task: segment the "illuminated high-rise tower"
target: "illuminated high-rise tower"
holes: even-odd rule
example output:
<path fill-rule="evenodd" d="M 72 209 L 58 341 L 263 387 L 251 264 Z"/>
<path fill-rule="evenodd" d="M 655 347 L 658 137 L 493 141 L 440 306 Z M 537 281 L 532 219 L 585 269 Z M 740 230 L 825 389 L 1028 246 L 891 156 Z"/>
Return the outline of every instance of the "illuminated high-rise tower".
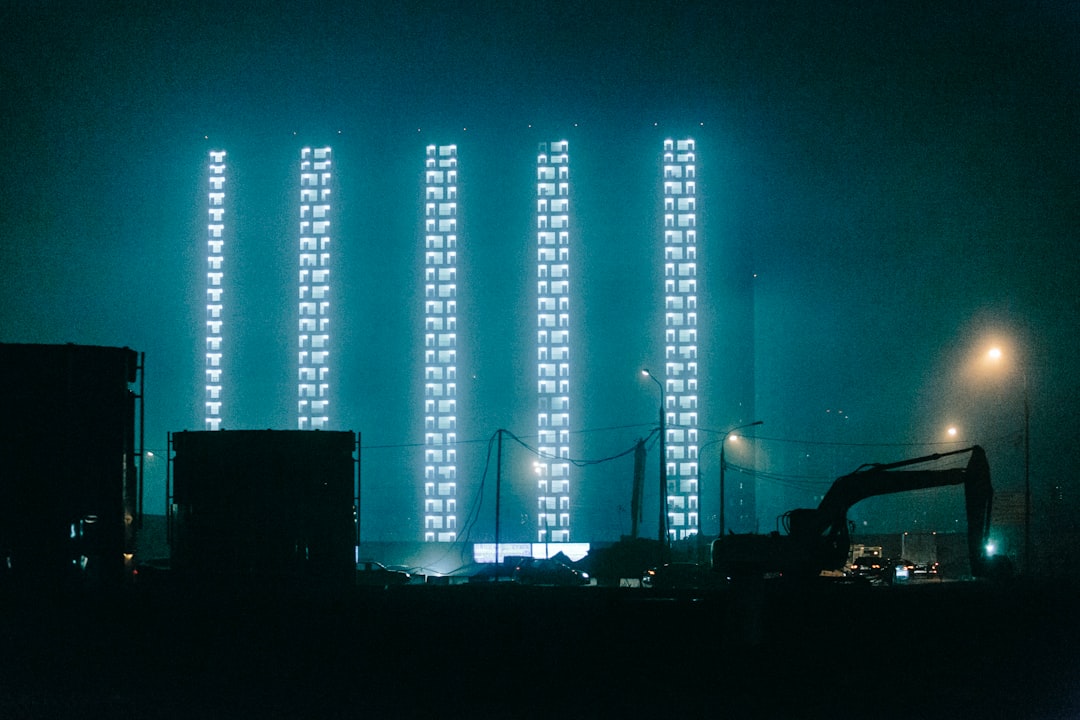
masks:
<path fill-rule="evenodd" d="M 695 145 L 693 139 L 666 139 L 663 152 L 664 285 L 665 315 L 665 402 L 668 532 L 671 539 L 680 540 L 700 530 L 699 508 L 698 423 L 697 247 L 697 223 Z"/>
<path fill-rule="evenodd" d="M 222 396 L 223 320 L 223 267 L 226 220 L 225 214 L 226 180 L 225 150 L 211 150 L 209 154 L 208 177 L 208 253 L 206 311 L 204 426 L 206 430 L 217 430 L 221 428 L 223 400 Z"/>
<path fill-rule="evenodd" d="M 537 224 L 537 357 L 539 458 L 535 465 L 538 487 L 537 541 L 542 543 L 570 541 L 569 382 L 570 373 L 569 344 L 569 166 L 566 140 L 540 144 L 537 161 L 536 220 Z"/>
<path fill-rule="evenodd" d="M 301 149 L 300 168 L 299 274 L 298 378 L 298 429 L 329 429 L 330 282 L 332 185 L 333 180 L 331 147 L 309 148 Z"/>
<path fill-rule="evenodd" d="M 424 285 L 425 290 L 424 405 L 425 438 L 424 451 L 424 541 L 429 542 L 453 542 L 457 536 L 457 468 L 456 464 L 457 416 L 457 250 L 458 246 L 457 145 L 430 145 L 426 148 L 425 169 L 425 193 L 423 225 L 425 248 Z"/>

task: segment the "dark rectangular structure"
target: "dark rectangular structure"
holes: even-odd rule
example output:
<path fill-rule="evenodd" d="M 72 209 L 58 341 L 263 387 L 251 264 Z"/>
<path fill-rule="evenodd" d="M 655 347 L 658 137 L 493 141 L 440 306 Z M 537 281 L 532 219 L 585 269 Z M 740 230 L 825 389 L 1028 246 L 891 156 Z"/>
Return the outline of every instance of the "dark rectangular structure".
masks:
<path fill-rule="evenodd" d="M 0 366 L 8 383 L 5 393 L 9 403 L 0 417 L 0 573 L 14 582 L 117 582 L 126 577 L 126 566 L 134 552 L 137 523 L 139 482 L 135 460 L 142 450 L 136 447 L 136 402 L 142 398 L 132 388 L 141 370 L 140 355 L 129 348 L 72 345 L 0 344 Z"/>
<path fill-rule="evenodd" d="M 299 585 L 350 585 L 354 582 L 356 529 L 354 511 L 354 496 L 356 436 L 350 432 L 326 431 L 245 431 L 225 430 L 175 433 L 171 435 L 173 476 L 171 550 L 173 571 L 188 578 L 232 582 L 265 579 Z"/>

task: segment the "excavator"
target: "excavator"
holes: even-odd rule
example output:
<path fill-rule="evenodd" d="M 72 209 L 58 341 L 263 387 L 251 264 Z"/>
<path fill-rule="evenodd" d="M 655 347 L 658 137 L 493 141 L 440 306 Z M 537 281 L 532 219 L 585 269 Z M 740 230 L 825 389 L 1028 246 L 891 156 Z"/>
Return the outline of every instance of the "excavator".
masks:
<path fill-rule="evenodd" d="M 819 577 L 841 569 L 847 560 L 851 539 L 847 512 L 856 503 L 874 496 L 954 485 L 964 485 L 967 522 L 967 542 L 973 577 L 997 576 L 1007 571 L 996 558 L 987 557 L 985 549 L 989 531 L 993 493 L 988 462 L 983 447 L 977 446 L 890 463 L 864 465 L 834 481 L 817 508 L 790 509 L 780 517 L 786 534 L 730 534 L 713 540 L 711 554 L 712 569 L 733 578 L 778 576 L 797 579 Z M 943 469 L 911 468 L 963 453 L 971 453 L 966 467 Z"/>

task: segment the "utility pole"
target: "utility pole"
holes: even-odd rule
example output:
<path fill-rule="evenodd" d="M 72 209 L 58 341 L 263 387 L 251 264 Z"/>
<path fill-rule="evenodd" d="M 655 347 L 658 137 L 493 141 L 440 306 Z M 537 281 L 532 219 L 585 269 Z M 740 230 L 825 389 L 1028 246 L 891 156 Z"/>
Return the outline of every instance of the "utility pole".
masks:
<path fill-rule="evenodd" d="M 497 565 L 496 574 L 496 578 L 498 578 L 498 571 L 501 561 L 499 556 L 500 540 L 500 526 L 501 484 L 501 467 L 502 441 L 503 429 L 497 430 L 497 462 L 496 485 L 495 514 L 495 560 Z"/>
<path fill-rule="evenodd" d="M 644 481 L 646 450 L 644 440 L 639 438 L 635 447 L 633 481 L 631 504 L 631 538 L 635 540 L 638 538 L 638 525 L 642 517 L 642 497 L 644 486 Z"/>
<path fill-rule="evenodd" d="M 666 415 L 663 403 L 664 396 L 662 390 L 659 422 L 660 434 L 659 454 L 660 462 L 659 474 L 660 478 L 660 500 L 658 524 L 658 537 L 661 547 L 661 557 L 663 557 L 664 548 L 667 544 L 666 516 L 667 492 L 666 447 Z"/>
<path fill-rule="evenodd" d="M 659 488 L 658 537 L 660 557 L 660 564 L 663 564 L 667 542 L 666 517 L 667 493 L 666 444 L 666 405 L 665 389 L 661 381 L 657 378 L 646 368 L 642 370 L 642 374 L 652 379 L 657 385 L 660 391 L 659 420 L 660 443 L 659 450 Z"/>

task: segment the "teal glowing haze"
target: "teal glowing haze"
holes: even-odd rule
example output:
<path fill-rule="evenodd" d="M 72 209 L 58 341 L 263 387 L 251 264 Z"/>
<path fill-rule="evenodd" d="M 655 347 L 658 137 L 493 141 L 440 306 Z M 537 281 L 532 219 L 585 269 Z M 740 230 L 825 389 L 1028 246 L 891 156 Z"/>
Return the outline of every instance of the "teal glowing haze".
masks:
<path fill-rule="evenodd" d="M 505 427 L 531 445 L 537 432 L 537 146 L 567 140 L 571 175 L 570 331 L 572 459 L 593 460 L 621 455 L 657 424 L 657 389 L 640 371 L 666 363 L 661 153 L 665 138 L 694 138 L 697 153 L 699 394 L 702 445 L 729 428 L 762 419 L 751 455 L 728 441 L 728 462 L 759 469 L 755 527 L 771 531 L 779 511 L 815 503 L 830 479 L 865 462 L 885 462 L 978 443 L 986 447 L 997 489 L 1015 492 L 1023 477 L 1023 406 L 1027 390 L 1036 517 L 1080 504 L 1066 479 L 1077 465 L 1077 342 L 1080 207 L 1077 150 L 1080 10 L 1072 4 L 1004 4 L 969 12 L 937 4 L 763 3 L 340 3 L 31 3 L 3 9 L 0 125 L 11 149 L 2 171 L 0 341 L 128 346 L 146 353 L 147 445 L 163 456 L 167 432 L 203 428 L 207 244 L 206 171 L 210 149 L 226 149 L 235 236 L 223 261 L 231 324 L 221 330 L 238 381 L 226 389 L 244 428 L 296 427 L 298 169 L 300 148 L 332 146 L 335 169 L 333 299 L 333 427 L 361 432 L 368 538 L 417 539 L 424 435 L 424 157 L 428 145 L 456 145 L 460 177 L 457 340 L 459 478 L 478 487 L 493 432 Z M 613 539 L 630 529 L 632 456 L 572 468 L 576 540 Z M 534 516 L 534 457 L 514 443 L 506 449 L 507 519 Z M 938 513 L 909 500 L 897 500 L 884 512 L 851 515 L 884 531 L 948 525 L 959 504 Z M 705 506 L 717 507 L 717 446 L 701 453 Z M 146 509 L 164 508 L 163 467 L 151 468 Z M 992 366 L 978 360 L 997 342 L 1003 356 Z M 644 535 L 657 514 L 646 498 Z"/>

